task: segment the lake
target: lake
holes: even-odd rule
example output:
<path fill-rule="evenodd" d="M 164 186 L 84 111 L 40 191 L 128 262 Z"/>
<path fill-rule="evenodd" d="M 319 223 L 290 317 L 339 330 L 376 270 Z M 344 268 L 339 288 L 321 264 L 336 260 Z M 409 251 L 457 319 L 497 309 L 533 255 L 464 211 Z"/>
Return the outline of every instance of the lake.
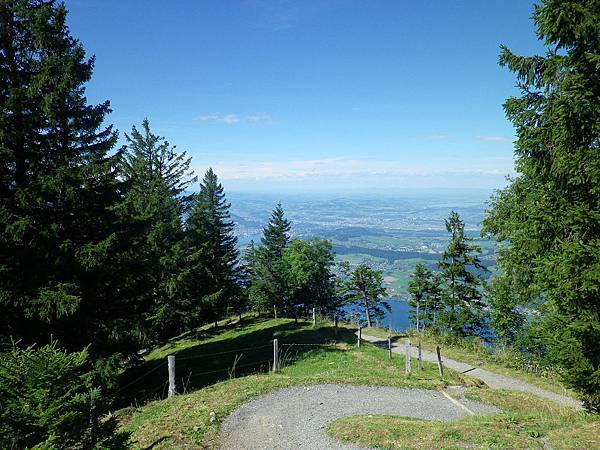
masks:
<path fill-rule="evenodd" d="M 387 310 L 379 326 L 386 327 L 391 326 L 394 331 L 404 330 L 413 326 L 410 322 L 409 313 L 409 308 L 407 302 L 403 300 L 393 299 L 385 299 L 391 307 L 391 311 L 388 314 Z M 342 308 L 348 315 L 357 314 L 361 318 L 361 322 L 365 322 L 364 312 L 364 308 L 356 305 L 349 305 Z"/>

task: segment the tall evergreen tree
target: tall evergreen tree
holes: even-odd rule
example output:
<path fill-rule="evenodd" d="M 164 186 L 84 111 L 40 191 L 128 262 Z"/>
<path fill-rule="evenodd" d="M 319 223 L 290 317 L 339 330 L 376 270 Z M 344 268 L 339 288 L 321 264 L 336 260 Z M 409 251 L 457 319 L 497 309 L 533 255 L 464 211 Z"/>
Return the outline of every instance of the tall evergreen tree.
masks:
<path fill-rule="evenodd" d="M 223 188 L 213 170 L 209 168 L 204 177 L 187 221 L 186 244 L 190 262 L 189 273 L 190 286 L 188 287 L 195 310 L 205 320 L 212 320 L 216 324 L 218 319 L 224 316 L 228 306 L 233 306 L 239 313 L 239 301 L 242 294 L 240 285 L 242 273 L 237 246 L 237 239 L 234 233 L 234 224 L 231 220 L 229 211 L 230 205 L 226 200 Z"/>
<path fill-rule="evenodd" d="M 184 327 L 186 306 L 181 277 L 183 266 L 183 216 L 189 209 L 191 197 L 185 190 L 197 179 L 189 169 L 191 159 L 187 157 L 185 152 L 180 153 L 163 138 L 152 133 L 147 119 L 144 119 L 141 132 L 134 125 L 130 135 L 126 135 L 127 143 L 121 163 L 123 176 L 128 187 L 121 209 L 123 217 L 135 226 L 130 240 L 134 248 L 134 263 L 129 268 L 130 286 L 138 301 L 130 308 L 129 315 L 133 320 L 133 331 L 148 339 L 165 338 L 179 331 Z M 138 317 L 142 318 L 139 323 L 134 320 Z"/>
<path fill-rule="evenodd" d="M 291 228 L 291 223 L 285 218 L 282 204 L 279 202 L 273 211 L 269 222 L 267 226 L 263 231 L 262 244 L 270 254 L 274 260 L 279 260 L 282 258 L 284 249 L 288 246 L 290 239 L 289 235 Z"/>
<path fill-rule="evenodd" d="M 482 299 L 482 282 L 479 272 L 486 270 L 479 259 L 478 254 L 480 250 L 478 246 L 471 243 L 472 239 L 465 235 L 464 224 L 459 215 L 453 211 L 445 222 L 446 228 L 451 235 L 450 243 L 442 255 L 438 264 L 442 272 L 442 278 L 444 283 L 443 296 L 444 309 L 440 315 L 441 324 L 451 333 L 464 335 L 473 334 L 482 325 L 482 310 L 484 305 Z"/>
<path fill-rule="evenodd" d="M 562 367 L 565 381 L 579 392 L 590 409 L 600 411 L 600 353 L 596 350 L 600 338 L 600 202 L 600 76 L 600 2 L 577 0 L 544 0 L 534 7 L 533 19 L 537 29 L 537 35 L 547 48 L 545 55 L 519 56 L 503 46 L 499 63 L 515 73 L 521 93 L 519 97 L 509 98 L 504 105 L 507 116 L 516 128 L 517 139 L 515 149 L 517 175 L 508 187 L 496 195 L 484 223 L 485 229 L 503 243 L 499 258 L 499 265 L 511 292 L 517 292 L 529 309 L 535 308 L 546 322 L 546 338 L 543 348 L 553 363 Z M 513 309 L 512 300 L 509 296 L 503 304 Z"/>
<path fill-rule="evenodd" d="M 251 286 L 249 292 L 251 302 L 254 308 L 265 308 L 269 302 L 269 308 L 273 310 L 276 317 L 278 309 L 280 312 L 286 303 L 287 289 L 285 283 L 285 271 L 282 261 L 284 250 L 288 247 L 290 240 L 291 223 L 285 217 L 281 203 L 278 203 L 273 211 L 268 225 L 263 229 L 262 246 L 254 250 L 251 259 Z"/>
<path fill-rule="evenodd" d="M 0 302 L 3 312 L 0 319 L 0 334 L 30 342 L 47 343 L 52 335 L 71 348 L 77 348 L 94 341 L 93 352 L 100 351 L 115 342 L 115 316 L 108 313 L 118 300 L 113 293 L 121 290 L 123 278 L 118 266 L 121 251 L 125 245 L 113 206 L 120 200 L 122 187 L 116 169 L 119 152 L 111 152 L 118 137 L 111 127 L 102 125 L 110 110 L 108 101 L 97 105 L 87 105 L 84 86 L 92 76 L 94 58 L 86 58 L 82 45 L 69 34 L 64 5 L 42 0 L 2 0 L 0 4 L 0 172 Z"/>

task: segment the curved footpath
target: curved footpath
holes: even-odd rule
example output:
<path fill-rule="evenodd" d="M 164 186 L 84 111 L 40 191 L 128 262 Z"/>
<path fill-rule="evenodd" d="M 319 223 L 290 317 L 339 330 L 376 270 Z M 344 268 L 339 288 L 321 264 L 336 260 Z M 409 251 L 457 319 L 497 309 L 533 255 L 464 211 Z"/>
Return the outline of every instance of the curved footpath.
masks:
<path fill-rule="evenodd" d="M 304 387 L 295 387 L 283 389 L 258 397 L 241 406 L 226 418 L 221 427 L 222 448 L 235 450 L 276 449 L 302 450 L 327 449 L 356 449 L 329 438 L 325 431 L 328 423 L 341 417 L 370 414 L 413 417 L 422 419 L 447 421 L 461 418 L 468 414 L 466 408 L 476 414 L 493 414 L 500 411 L 495 407 L 466 399 L 461 400 L 462 406 L 452 401 L 439 392 L 427 390 L 326 384 Z"/>
<path fill-rule="evenodd" d="M 442 356 L 444 366 L 467 375 L 481 380 L 490 387 L 496 389 L 504 389 L 527 392 L 543 398 L 551 400 L 562 405 L 579 409 L 583 408 L 581 402 L 575 399 L 536 387 L 514 378 L 494 373 L 468 364 L 443 357 L 443 349 Z M 379 338 L 363 334 L 362 335 L 363 340 L 382 346 L 387 347 L 387 340 L 384 341 Z M 432 352 L 422 350 L 422 360 L 437 363 L 437 356 Z M 404 344 L 392 343 L 392 352 L 404 354 L 405 349 Z M 417 347 L 411 346 L 411 353 L 414 358 L 418 351 Z"/>

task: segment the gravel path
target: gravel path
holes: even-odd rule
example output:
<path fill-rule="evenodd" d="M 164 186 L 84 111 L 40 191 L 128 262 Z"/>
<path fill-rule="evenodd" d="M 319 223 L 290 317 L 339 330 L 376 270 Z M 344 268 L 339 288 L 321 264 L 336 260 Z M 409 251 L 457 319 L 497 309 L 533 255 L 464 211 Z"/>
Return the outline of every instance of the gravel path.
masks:
<path fill-rule="evenodd" d="M 326 431 L 326 425 L 339 417 L 369 414 L 407 416 L 424 419 L 446 421 L 463 417 L 468 414 L 464 409 L 452 402 L 439 392 L 426 390 L 342 385 L 314 385 L 316 386 L 286 388 L 258 397 L 243 405 L 226 418 L 221 427 L 221 437 L 224 449 L 232 450 L 275 449 L 305 450 L 324 449 L 355 449 L 328 438 Z M 464 399 L 460 402 L 476 414 L 492 414 L 498 412 L 495 407 Z"/>
<path fill-rule="evenodd" d="M 540 397 L 548 399 L 565 406 L 581 409 L 582 405 L 580 401 L 567 396 L 562 395 L 536 387 L 514 378 L 494 373 L 483 369 L 477 368 L 471 365 L 444 357 L 442 352 L 442 357 L 444 366 L 467 375 L 481 380 L 491 388 L 500 389 L 506 389 L 531 393 Z M 387 340 L 384 341 L 379 338 L 363 334 L 362 335 L 363 340 L 387 347 Z M 437 364 L 437 356 L 432 352 L 422 350 L 422 357 L 424 361 L 433 362 Z M 405 350 L 405 343 L 392 343 L 392 352 L 404 354 Z M 410 349 L 414 358 L 417 354 L 418 350 L 415 346 Z"/>

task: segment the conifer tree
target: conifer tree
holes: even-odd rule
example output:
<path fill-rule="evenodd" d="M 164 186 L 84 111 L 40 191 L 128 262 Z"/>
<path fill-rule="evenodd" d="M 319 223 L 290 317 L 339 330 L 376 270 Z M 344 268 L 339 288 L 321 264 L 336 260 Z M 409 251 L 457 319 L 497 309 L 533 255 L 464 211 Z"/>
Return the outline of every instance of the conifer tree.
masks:
<path fill-rule="evenodd" d="M 251 286 L 249 290 L 250 301 L 255 309 L 259 309 L 264 312 L 264 308 L 270 303 L 269 308 L 273 310 L 275 317 L 278 310 L 281 311 L 287 301 L 286 296 L 288 292 L 285 283 L 285 271 L 282 261 L 285 248 L 289 245 L 290 240 L 289 233 L 292 225 L 285 217 L 281 203 L 278 203 L 273 211 L 268 225 L 263 229 L 262 246 L 253 251 L 250 268 L 251 276 Z"/>
<path fill-rule="evenodd" d="M 118 265 L 124 242 L 113 206 L 120 200 L 122 187 L 116 170 L 119 152 L 112 152 L 117 136 L 111 126 L 103 126 L 103 121 L 110 110 L 108 101 L 97 105 L 87 105 L 84 86 L 92 76 L 94 58 L 86 58 L 82 45 L 69 34 L 64 6 L 53 1 L 3 0 L 0 4 L 0 182 L 0 302 L 3 312 L 0 319 L 0 334 L 28 342 L 47 343 L 51 335 L 65 346 L 78 349 L 90 342 L 94 342 L 93 352 L 99 351 L 115 343 L 115 316 L 109 313 L 120 300 L 112 294 L 123 286 L 123 277 Z"/>
<path fill-rule="evenodd" d="M 188 288 L 196 314 L 201 314 L 203 321 L 213 320 L 216 324 L 218 319 L 225 315 L 227 306 L 232 306 L 239 312 L 240 305 L 242 273 L 237 246 L 237 239 L 234 233 L 234 224 L 231 220 L 229 211 L 230 205 L 226 200 L 223 188 L 213 170 L 209 168 L 200 185 L 200 190 L 194 199 L 194 204 L 187 220 L 186 245 L 190 263 Z"/>
<path fill-rule="evenodd" d="M 131 238 L 134 249 L 135 262 L 129 269 L 130 284 L 139 301 L 130 309 L 130 315 L 135 318 L 139 315 L 143 320 L 139 323 L 133 322 L 137 333 L 145 335 L 147 339 L 165 338 L 183 329 L 187 308 L 180 274 L 184 270 L 183 243 L 183 216 L 189 209 L 191 197 L 185 190 L 197 179 L 189 169 L 191 159 L 186 157 L 186 152 L 180 153 L 163 138 L 151 132 L 149 121 L 144 119 L 141 132 L 134 125 L 130 135 L 126 135 L 127 142 L 121 162 L 123 176 L 128 188 L 121 209 L 126 220 L 134 224 L 135 230 Z"/>
<path fill-rule="evenodd" d="M 114 415 L 109 417 L 109 398 L 94 382 L 94 378 L 89 372 L 89 354 L 87 349 L 71 353 L 61 350 L 55 342 L 39 347 L 20 348 L 12 345 L 0 360 L 0 448 L 22 449 L 26 448 L 47 449 L 69 448 L 86 449 L 129 449 L 127 432 L 117 431 L 118 425 Z"/>
<path fill-rule="evenodd" d="M 561 367 L 565 382 L 579 392 L 590 409 L 600 411 L 600 353 L 596 350 L 600 337 L 600 305 L 599 301 L 600 271 L 600 100 L 600 3 L 596 1 L 568 0 L 544 0 L 534 7 L 533 17 L 537 36 L 546 47 L 545 55 L 519 56 L 503 46 L 500 56 L 500 64 L 514 72 L 521 92 L 520 96 L 509 98 L 504 105 L 507 116 L 516 128 L 515 150 L 517 175 L 508 187 L 496 194 L 484 223 L 485 230 L 502 242 L 499 263 L 505 282 L 527 308 L 536 311 L 546 324 L 546 335 L 541 349 L 552 363 Z M 510 296 L 500 306 L 514 310 L 518 307 Z"/>
<path fill-rule="evenodd" d="M 280 260 L 283 255 L 283 250 L 288 246 L 290 239 L 289 235 L 291 228 L 291 223 L 285 218 L 282 204 L 279 202 L 273 211 L 269 222 L 267 226 L 263 231 L 262 244 L 270 254 L 274 260 Z"/>
<path fill-rule="evenodd" d="M 453 211 L 445 222 L 446 228 L 451 235 L 450 243 L 442 255 L 438 264 L 441 270 L 444 287 L 442 294 L 444 309 L 440 314 L 441 325 L 453 334 L 466 335 L 475 333 L 482 324 L 482 310 L 484 305 L 482 299 L 482 280 L 477 272 L 486 270 L 479 259 L 478 254 L 480 250 L 478 246 L 471 243 L 472 239 L 465 235 L 464 224 L 459 215 Z"/>

